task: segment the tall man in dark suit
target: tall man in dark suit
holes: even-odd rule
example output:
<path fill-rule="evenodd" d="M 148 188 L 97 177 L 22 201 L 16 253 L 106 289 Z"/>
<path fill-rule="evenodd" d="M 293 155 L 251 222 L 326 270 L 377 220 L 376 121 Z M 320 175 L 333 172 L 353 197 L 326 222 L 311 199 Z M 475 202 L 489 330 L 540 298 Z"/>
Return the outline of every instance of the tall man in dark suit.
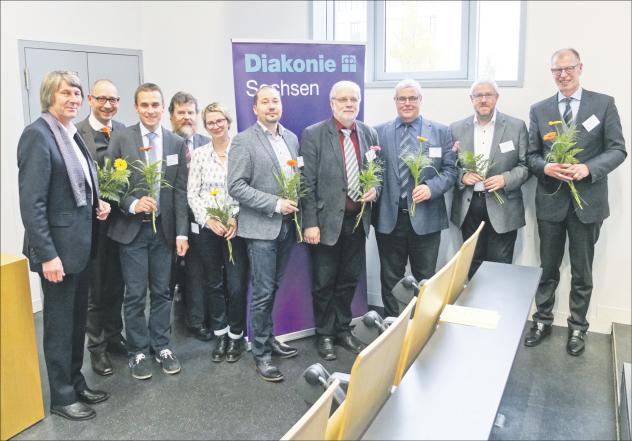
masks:
<path fill-rule="evenodd" d="M 205 313 L 208 309 L 208 303 L 203 287 L 204 279 L 202 261 L 198 251 L 199 247 L 198 238 L 198 226 L 194 222 L 193 214 L 189 208 L 189 218 L 193 224 L 189 238 L 189 249 L 186 255 L 175 259 L 170 284 L 172 292 L 176 292 L 176 286 L 179 294 L 184 293 L 184 301 L 186 309 L 186 323 L 189 330 L 198 340 L 209 341 L 213 335 L 207 324 L 207 318 Z M 179 90 L 172 98 L 168 108 L 173 131 L 180 136 L 185 139 L 187 166 L 188 167 L 194 150 L 210 142 L 210 138 L 197 133 L 197 117 L 199 112 L 197 100 L 193 95 Z"/>
<path fill-rule="evenodd" d="M 51 412 L 71 420 L 83 420 L 92 418 L 97 414 L 86 404 L 94 404 L 107 400 L 108 393 L 89 389 L 81 372 L 83 357 L 89 283 L 89 262 L 94 250 L 95 219 L 105 220 L 110 212 L 109 204 L 100 200 L 96 171 L 91 155 L 73 123 L 83 99 L 82 85 L 75 73 L 64 71 L 53 71 L 46 74 L 40 89 L 42 116 L 24 129 L 17 148 L 20 210 L 25 230 L 23 253 L 28 257 L 31 270 L 40 274 L 43 293 L 43 345 L 51 395 Z"/>
<path fill-rule="evenodd" d="M 383 191 L 378 202 L 378 212 L 375 221 L 376 237 L 380 259 L 382 292 L 382 298 L 386 316 L 395 316 L 399 313 L 396 301 L 391 292 L 396 283 L 405 275 L 406 262 L 410 259 L 411 272 L 417 280 L 428 279 L 435 273 L 440 243 L 441 231 L 449 227 L 444 195 L 455 184 L 457 173 L 455 165 L 456 157 L 449 128 L 422 117 L 419 112 L 422 98 L 420 85 L 416 80 L 404 79 L 396 85 L 394 99 L 398 116 L 393 120 L 375 127 L 382 145 L 382 155 L 384 159 L 384 176 Z M 432 161 L 432 167 L 422 169 L 419 185 L 414 186 L 414 181 L 403 159 L 421 151 Z M 416 205 L 414 216 L 410 208 L 414 201 Z M 421 144 L 418 135 L 428 140 Z"/>
<path fill-rule="evenodd" d="M 517 229 L 525 225 L 524 207 L 522 197 L 521 186 L 529 177 L 526 159 L 528 136 L 526 125 L 523 121 L 497 111 L 496 106 L 499 94 L 497 84 L 492 80 L 478 80 L 470 87 L 470 97 L 476 114 L 450 125 L 453 139 L 461 151 L 468 151 L 483 155 L 488 162 L 488 168 L 485 178 L 477 173 L 465 172 L 460 167 L 452 203 L 451 221 L 461 229 L 463 240 L 467 240 L 476 230 L 482 221 L 486 222 L 478 241 L 469 273 L 470 279 L 484 260 L 512 264 Z"/>
<path fill-rule="evenodd" d="M 124 292 L 124 285 L 121 271 L 118 244 L 107 237 L 108 221 L 97 224 L 98 229 L 97 236 L 98 246 L 96 255 L 91 264 L 92 268 L 86 332 L 88 337 L 87 347 L 90 352 L 92 368 L 99 375 L 107 376 L 114 372 L 108 352 L 125 354 L 125 340 L 122 336 L 123 324 L 121 314 Z M 116 87 L 109 79 L 95 81 L 88 99 L 91 110 L 90 115 L 76 126 L 94 160 L 102 167 L 112 133 L 120 131 L 126 127 L 113 119 L 117 112 L 120 98 Z"/>
<path fill-rule="evenodd" d="M 359 353 L 364 347 L 350 332 L 352 315 L 351 304 L 365 261 L 365 241 L 370 229 L 371 203 L 377 199 L 378 193 L 375 187 L 362 192 L 359 183 L 358 174 L 365 163 L 365 156 L 370 147 L 378 144 L 377 134 L 374 129 L 357 120 L 361 95 L 359 85 L 349 81 L 340 81 L 332 86 L 330 93 L 331 118 L 306 128 L 301 139 L 301 151 L 304 161 L 304 174 L 306 195 L 303 199 L 303 222 L 305 242 L 312 245 L 311 249 L 313 281 L 312 286 L 313 306 L 316 326 L 318 353 L 325 360 L 335 360 L 334 341 L 353 353 Z M 354 231 L 356 218 L 361 209 L 361 203 L 367 203 L 362 220 Z"/>
<path fill-rule="evenodd" d="M 560 277 L 559 268 L 563 258 L 566 239 L 568 234 L 571 269 L 570 316 L 568 320 L 568 332 L 567 351 L 570 355 L 579 356 L 585 349 L 584 337 L 589 325 L 586 318 L 593 286 L 592 271 L 595 244 L 598 239 L 602 223 L 609 215 L 607 175 L 623 162 L 627 155 L 620 121 L 613 97 L 583 89 L 580 85 L 580 78 L 583 68 L 579 55 L 575 49 L 562 49 L 555 52 L 551 58 L 551 72 L 559 91 L 555 95 L 533 105 L 530 112 L 529 146 L 527 156 L 530 169 L 538 178 L 536 193 L 536 214 L 540 239 L 540 257 L 543 271 L 535 298 L 537 309 L 533 316 L 533 326 L 527 334 L 524 342 L 526 346 L 537 346 L 551 331 L 556 288 Z M 564 126 L 575 125 L 578 131 L 576 148 L 583 149 L 577 154 L 578 164 L 563 164 L 550 162 L 547 157 L 551 150 L 552 141 L 544 141 L 543 136 L 552 130 L 549 121 L 562 121 Z M 573 182 L 583 201 L 581 209 L 570 193 L 567 182 Z"/>
<path fill-rule="evenodd" d="M 118 209 L 114 213 L 108 233 L 109 237 L 118 242 L 125 285 L 124 316 L 130 368 L 133 378 L 146 379 L 153 375 L 148 358 L 151 350 L 155 353 L 155 358 L 166 374 L 175 374 L 181 371 L 180 363 L 169 346 L 171 322 L 171 299 L 169 284 L 174 250 L 182 257 L 188 249 L 188 219 L 186 194 L 187 174 L 185 146 L 182 138 L 161 127 L 160 123 L 164 108 L 163 96 L 159 87 L 152 83 L 144 83 L 135 92 L 135 107 L 141 122 L 127 128 L 112 138 L 108 151 L 109 157 L 124 158 L 133 165 L 138 163 L 153 164 L 161 160 L 161 178 L 170 185 L 154 189 L 157 198 L 149 197 L 144 190 L 138 190 L 121 199 Z M 131 188 L 137 189 L 142 181 L 141 173 L 133 167 L 130 182 Z M 150 291 L 150 311 L 148 324 L 145 316 L 146 295 L 148 286 Z M 156 214 L 156 231 L 153 227 L 152 212 Z"/>
<path fill-rule="evenodd" d="M 297 350 L 277 340 L 273 334 L 272 312 L 275 295 L 284 274 L 291 247 L 296 242 L 292 214 L 298 211 L 298 202 L 280 198 L 281 188 L 274 176 L 283 172 L 288 177 L 295 171 L 287 162 L 297 159 L 298 143 L 297 136 L 279 123 L 282 113 L 282 104 L 279 91 L 271 86 L 263 86 L 255 93 L 253 110 L 258 122 L 234 137 L 228 159 L 228 189 L 230 196 L 240 203 L 238 235 L 246 239 L 249 260 L 253 281 L 253 291 L 250 306 L 250 318 L 253 331 L 252 350 L 257 372 L 263 380 L 273 382 L 283 381 L 284 376 L 273 363 L 270 356 L 275 355 L 285 359 L 297 355 Z"/>

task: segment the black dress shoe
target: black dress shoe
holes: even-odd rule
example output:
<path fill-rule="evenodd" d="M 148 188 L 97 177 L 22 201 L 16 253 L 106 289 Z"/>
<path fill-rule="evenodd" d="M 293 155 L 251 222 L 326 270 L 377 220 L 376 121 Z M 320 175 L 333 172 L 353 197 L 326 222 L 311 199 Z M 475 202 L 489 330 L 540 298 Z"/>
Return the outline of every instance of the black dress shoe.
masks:
<path fill-rule="evenodd" d="M 220 362 L 224 360 L 226 354 L 228 335 L 224 334 L 220 336 L 217 336 L 216 340 L 216 344 L 214 350 L 212 351 L 211 358 L 213 362 Z"/>
<path fill-rule="evenodd" d="M 584 338 L 586 333 L 580 330 L 569 330 L 569 336 L 567 344 L 567 353 L 573 356 L 578 356 L 584 352 L 585 346 Z"/>
<path fill-rule="evenodd" d="M 206 328 L 202 326 L 198 327 L 190 327 L 189 330 L 193 336 L 197 339 L 201 341 L 209 341 L 213 338 L 213 334 L 211 330 Z"/>
<path fill-rule="evenodd" d="M 528 347 L 532 347 L 536 346 L 541 343 L 544 338 L 551 334 L 552 326 L 539 322 L 535 322 L 532 326 L 525 337 L 524 345 Z"/>
<path fill-rule="evenodd" d="M 107 343 L 106 351 L 111 354 L 114 354 L 127 356 L 128 352 L 126 346 L 126 342 L 125 338 L 121 337 L 116 341 L 112 341 Z"/>
<path fill-rule="evenodd" d="M 278 368 L 271 364 L 271 360 L 259 359 L 255 359 L 256 366 L 256 370 L 259 375 L 263 380 L 271 382 L 278 382 L 283 380 L 283 375 Z"/>
<path fill-rule="evenodd" d="M 238 339 L 228 338 L 228 344 L 226 350 L 226 362 L 233 363 L 237 361 L 241 358 L 242 350 L 242 338 Z"/>
<path fill-rule="evenodd" d="M 91 352 L 90 355 L 92 368 L 95 373 L 102 376 L 108 376 L 113 374 L 113 370 L 111 360 L 106 352 L 94 352 L 96 353 Z"/>
<path fill-rule="evenodd" d="M 296 356 L 298 352 L 298 350 L 283 343 L 274 338 L 271 344 L 272 350 L 272 354 L 280 357 L 281 358 L 290 358 Z"/>
<path fill-rule="evenodd" d="M 317 348 L 319 356 L 325 360 L 329 361 L 337 359 L 334 348 L 334 337 L 328 336 L 319 336 L 318 339 Z"/>
<path fill-rule="evenodd" d="M 96 390 L 92 390 L 88 388 L 76 392 L 78 399 L 82 402 L 88 404 L 96 404 L 105 401 L 109 398 L 109 394 L 107 392 Z"/>
<path fill-rule="evenodd" d="M 344 348 L 352 353 L 359 354 L 366 346 L 349 332 L 345 332 L 337 335 L 337 343 Z"/>
<path fill-rule="evenodd" d="M 96 412 L 93 409 L 81 402 L 76 402 L 66 406 L 51 406 L 51 413 L 58 415 L 67 419 L 75 421 L 92 419 L 96 416 Z"/>

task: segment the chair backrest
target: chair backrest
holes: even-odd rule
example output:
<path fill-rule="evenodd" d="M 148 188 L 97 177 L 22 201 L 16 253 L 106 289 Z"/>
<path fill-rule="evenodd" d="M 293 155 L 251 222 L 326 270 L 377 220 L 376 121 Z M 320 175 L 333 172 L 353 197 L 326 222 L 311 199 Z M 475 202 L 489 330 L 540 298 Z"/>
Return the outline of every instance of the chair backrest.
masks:
<path fill-rule="evenodd" d="M 418 299 L 413 298 L 409 304 L 388 328 L 375 340 L 368 345 L 357 357 L 351 370 L 349 383 L 345 400 L 330 419 L 325 439 L 348 440 L 360 438 L 384 403 L 390 395 L 396 373 L 402 345 L 411 313 Z"/>
<path fill-rule="evenodd" d="M 483 220 L 476 231 L 465 241 L 464 241 L 457 254 L 459 256 L 451 285 L 450 284 L 448 303 L 454 303 L 462 291 L 465 285 L 471 265 L 477 243 L 485 223 Z"/>
<path fill-rule="evenodd" d="M 296 423 L 288 431 L 280 440 L 324 440 L 333 398 L 335 390 L 340 385 L 340 381 L 336 378 L 332 383 L 324 392 L 320 397 Z"/>
<path fill-rule="evenodd" d="M 432 277 L 421 286 L 413 316 L 409 323 L 403 345 L 395 381 L 395 385 L 399 385 L 403 376 L 433 333 L 442 311 L 447 301 L 450 286 L 456 266 L 458 255 L 456 255 Z"/>

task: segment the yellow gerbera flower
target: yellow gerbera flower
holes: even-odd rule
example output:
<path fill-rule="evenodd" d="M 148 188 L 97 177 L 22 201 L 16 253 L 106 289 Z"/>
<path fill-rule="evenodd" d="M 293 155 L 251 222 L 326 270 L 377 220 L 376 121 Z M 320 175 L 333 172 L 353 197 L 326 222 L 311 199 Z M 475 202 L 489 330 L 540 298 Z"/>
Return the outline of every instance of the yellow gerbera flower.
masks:
<path fill-rule="evenodd" d="M 562 121 L 557 120 L 555 121 L 549 121 L 548 125 L 551 126 L 557 125 L 561 125 L 562 123 Z"/>
<path fill-rule="evenodd" d="M 429 140 L 426 138 L 421 136 L 417 136 L 417 138 L 419 141 L 423 143 L 423 142 L 427 142 Z"/>
<path fill-rule="evenodd" d="M 127 168 L 127 163 L 124 159 L 120 158 L 119 158 L 114 161 L 114 168 L 117 170 L 126 170 Z"/>
<path fill-rule="evenodd" d="M 220 190 L 219 189 L 215 189 L 211 191 L 210 190 L 210 195 L 214 197 L 215 197 L 220 194 Z"/>

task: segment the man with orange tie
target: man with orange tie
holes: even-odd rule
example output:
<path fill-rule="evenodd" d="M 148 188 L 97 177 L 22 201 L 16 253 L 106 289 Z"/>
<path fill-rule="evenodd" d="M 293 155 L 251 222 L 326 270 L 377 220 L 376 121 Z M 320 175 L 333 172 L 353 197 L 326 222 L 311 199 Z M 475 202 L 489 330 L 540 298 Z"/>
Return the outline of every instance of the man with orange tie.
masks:
<path fill-rule="evenodd" d="M 107 237 L 106 233 L 108 228 L 109 220 L 98 223 L 97 239 L 98 243 L 97 252 L 91 262 L 92 269 L 87 320 L 87 347 L 89 351 L 93 370 L 99 375 L 106 376 L 113 374 L 112 364 L 108 353 L 126 354 L 125 341 L 122 335 L 123 325 L 121 314 L 124 290 L 119 257 L 118 244 Z M 102 79 L 95 82 L 88 97 L 91 113 L 87 118 L 76 124 L 78 130 L 93 158 L 103 167 L 104 158 L 112 133 L 126 128 L 123 124 L 112 119 L 117 114 L 120 98 L 116 87 L 110 80 Z"/>

